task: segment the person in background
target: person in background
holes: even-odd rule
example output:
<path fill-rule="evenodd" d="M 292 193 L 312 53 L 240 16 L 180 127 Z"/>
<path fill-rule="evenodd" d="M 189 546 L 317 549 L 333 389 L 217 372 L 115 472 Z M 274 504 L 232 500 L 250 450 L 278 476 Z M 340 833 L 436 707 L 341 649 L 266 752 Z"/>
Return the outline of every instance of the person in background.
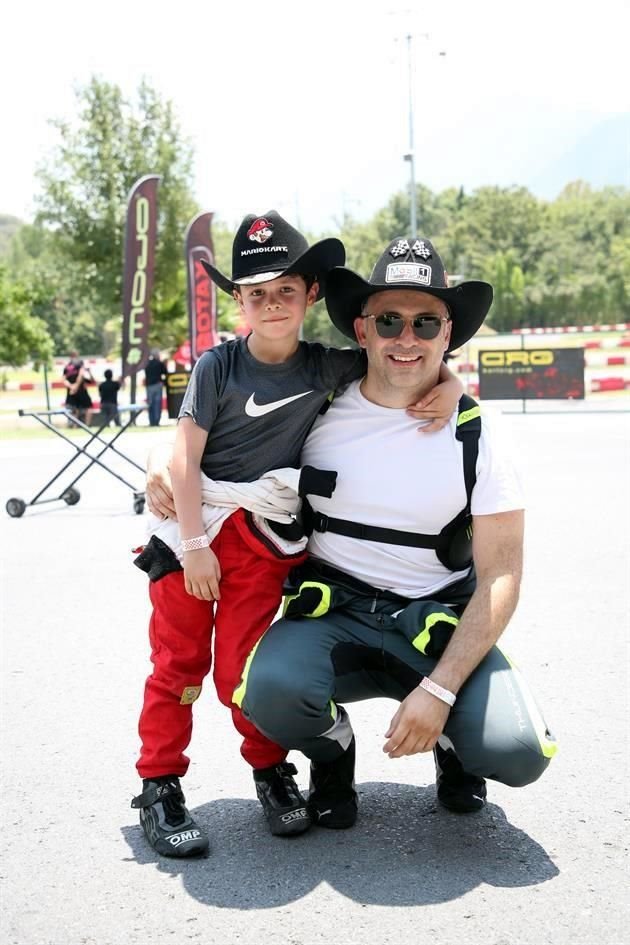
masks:
<path fill-rule="evenodd" d="M 99 391 L 101 407 L 101 413 L 103 421 L 109 427 L 112 419 L 117 426 L 121 426 L 120 416 L 119 418 L 117 397 L 122 385 L 122 381 L 114 381 L 112 369 L 107 369 L 104 373 L 105 380 L 99 386 Z"/>
<path fill-rule="evenodd" d="M 95 383 L 90 370 L 79 356 L 77 351 L 71 351 L 70 359 L 63 371 L 63 380 L 66 391 L 65 406 L 70 413 L 86 425 L 90 426 L 93 410 L 93 403 L 87 388 L 87 383 Z"/>
<path fill-rule="evenodd" d="M 161 359 L 159 349 L 153 348 L 145 368 L 145 379 L 149 418 L 149 425 L 159 427 L 162 410 L 163 388 L 167 373 L 167 366 Z"/>

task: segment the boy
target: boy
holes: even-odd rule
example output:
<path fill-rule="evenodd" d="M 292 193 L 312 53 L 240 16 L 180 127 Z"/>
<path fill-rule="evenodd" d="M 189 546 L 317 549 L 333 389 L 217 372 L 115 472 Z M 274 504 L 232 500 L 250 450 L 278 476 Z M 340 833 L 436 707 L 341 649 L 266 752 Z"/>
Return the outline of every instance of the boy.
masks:
<path fill-rule="evenodd" d="M 257 491 L 266 475 L 297 473 L 301 447 L 310 426 L 334 393 L 365 374 L 363 354 L 355 350 L 336 350 L 298 340 L 306 310 L 323 294 L 326 274 L 346 259 L 342 244 L 336 239 L 324 239 L 309 249 L 304 237 L 273 210 L 261 217 L 249 214 L 240 225 L 233 242 L 233 274 L 230 279 L 212 266 L 204 264 L 218 287 L 233 295 L 252 333 L 207 351 L 196 364 L 181 408 L 171 468 L 179 531 L 175 547 L 181 551 L 183 570 L 170 544 L 154 535 L 136 563 L 151 577 L 150 594 L 153 605 L 150 632 L 154 670 L 147 682 L 139 729 L 143 748 L 136 768 L 143 779 L 143 793 L 133 800 L 149 843 L 161 854 L 181 857 L 206 853 L 209 840 L 186 810 L 179 780 L 190 763 L 184 752 L 192 733 L 192 704 L 198 697 L 211 661 L 211 636 L 214 628 L 214 679 L 220 700 L 232 710 L 233 723 L 244 739 L 240 753 L 252 765 L 257 794 L 273 835 L 297 834 L 311 826 L 304 800 L 294 780 L 295 766 L 285 763 L 287 752 L 258 732 L 231 701 L 247 657 L 276 614 L 289 570 L 303 559 L 304 541 L 295 543 L 293 531 L 272 526 L 242 506 L 222 520 L 210 543 L 202 510 L 201 467 L 205 485 Z M 305 467 L 300 476 L 299 493 L 331 495 L 337 474 Z M 453 413 L 462 387 L 452 378 L 446 386 L 444 417 Z M 256 498 L 247 508 L 256 510 Z"/>

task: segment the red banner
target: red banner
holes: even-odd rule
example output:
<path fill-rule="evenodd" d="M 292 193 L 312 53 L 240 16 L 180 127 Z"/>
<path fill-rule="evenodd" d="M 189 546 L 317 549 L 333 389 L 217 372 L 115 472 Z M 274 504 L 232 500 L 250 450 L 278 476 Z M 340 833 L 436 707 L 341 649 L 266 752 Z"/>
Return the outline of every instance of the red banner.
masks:
<path fill-rule="evenodd" d="M 201 264 L 202 259 L 214 265 L 214 254 L 211 233 L 212 212 L 204 212 L 193 219 L 187 229 L 185 240 L 185 249 L 187 269 L 188 303 L 190 350 L 190 361 L 193 365 L 203 352 L 220 343 L 217 326 L 216 288 Z"/>
<path fill-rule="evenodd" d="M 123 294 L 122 377 L 133 377 L 145 364 L 149 355 L 148 337 L 151 320 L 150 303 L 153 284 L 155 250 L 157 231 L 157 190 L 160 177 L 156 175 L 146 175 L 134 184 L 129 194 L 125 238 L 125 250 Z"/>

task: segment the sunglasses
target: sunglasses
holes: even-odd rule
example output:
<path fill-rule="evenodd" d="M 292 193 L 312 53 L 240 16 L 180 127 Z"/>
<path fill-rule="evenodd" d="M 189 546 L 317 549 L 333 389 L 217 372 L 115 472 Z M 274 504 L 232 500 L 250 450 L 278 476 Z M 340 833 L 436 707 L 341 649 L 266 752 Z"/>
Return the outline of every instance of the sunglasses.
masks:
<path fill-rule="evenodd" d="M 408 321 L 396 313 L 384 313 L 379 315 L 366 315 L 362 317 L 374 319 L 376 331 L 380 338 L 397 338 L 402 334 L 405 324 L 411 324 L 415 337 L 425 340 L 430 340 L 436 338 L 440 332 L 442 323 L 450 320 L 449 318 L 430 315 L 417 316 Z"/>

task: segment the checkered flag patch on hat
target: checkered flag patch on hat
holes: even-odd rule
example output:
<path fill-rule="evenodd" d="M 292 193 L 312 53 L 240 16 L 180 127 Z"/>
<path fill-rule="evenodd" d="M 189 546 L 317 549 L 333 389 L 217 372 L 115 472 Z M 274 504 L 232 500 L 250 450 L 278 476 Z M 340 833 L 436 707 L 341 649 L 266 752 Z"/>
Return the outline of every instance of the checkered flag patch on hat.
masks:
<path fill-rule="evenodd" d="M 430 249 L 428 248 L 423 240 L 416 240 L 411 248 L 413 254 L 422 258 L 426 260 L 432 256 Z"/>
<path fill-rule="evenodd" d="M 408 241 L 405 239 L 399 239 L 396 243 L 390 250 L 391 255 L 396 258 L 400 256 L 404 255 L 410 252 L 410 247 Z"/>

